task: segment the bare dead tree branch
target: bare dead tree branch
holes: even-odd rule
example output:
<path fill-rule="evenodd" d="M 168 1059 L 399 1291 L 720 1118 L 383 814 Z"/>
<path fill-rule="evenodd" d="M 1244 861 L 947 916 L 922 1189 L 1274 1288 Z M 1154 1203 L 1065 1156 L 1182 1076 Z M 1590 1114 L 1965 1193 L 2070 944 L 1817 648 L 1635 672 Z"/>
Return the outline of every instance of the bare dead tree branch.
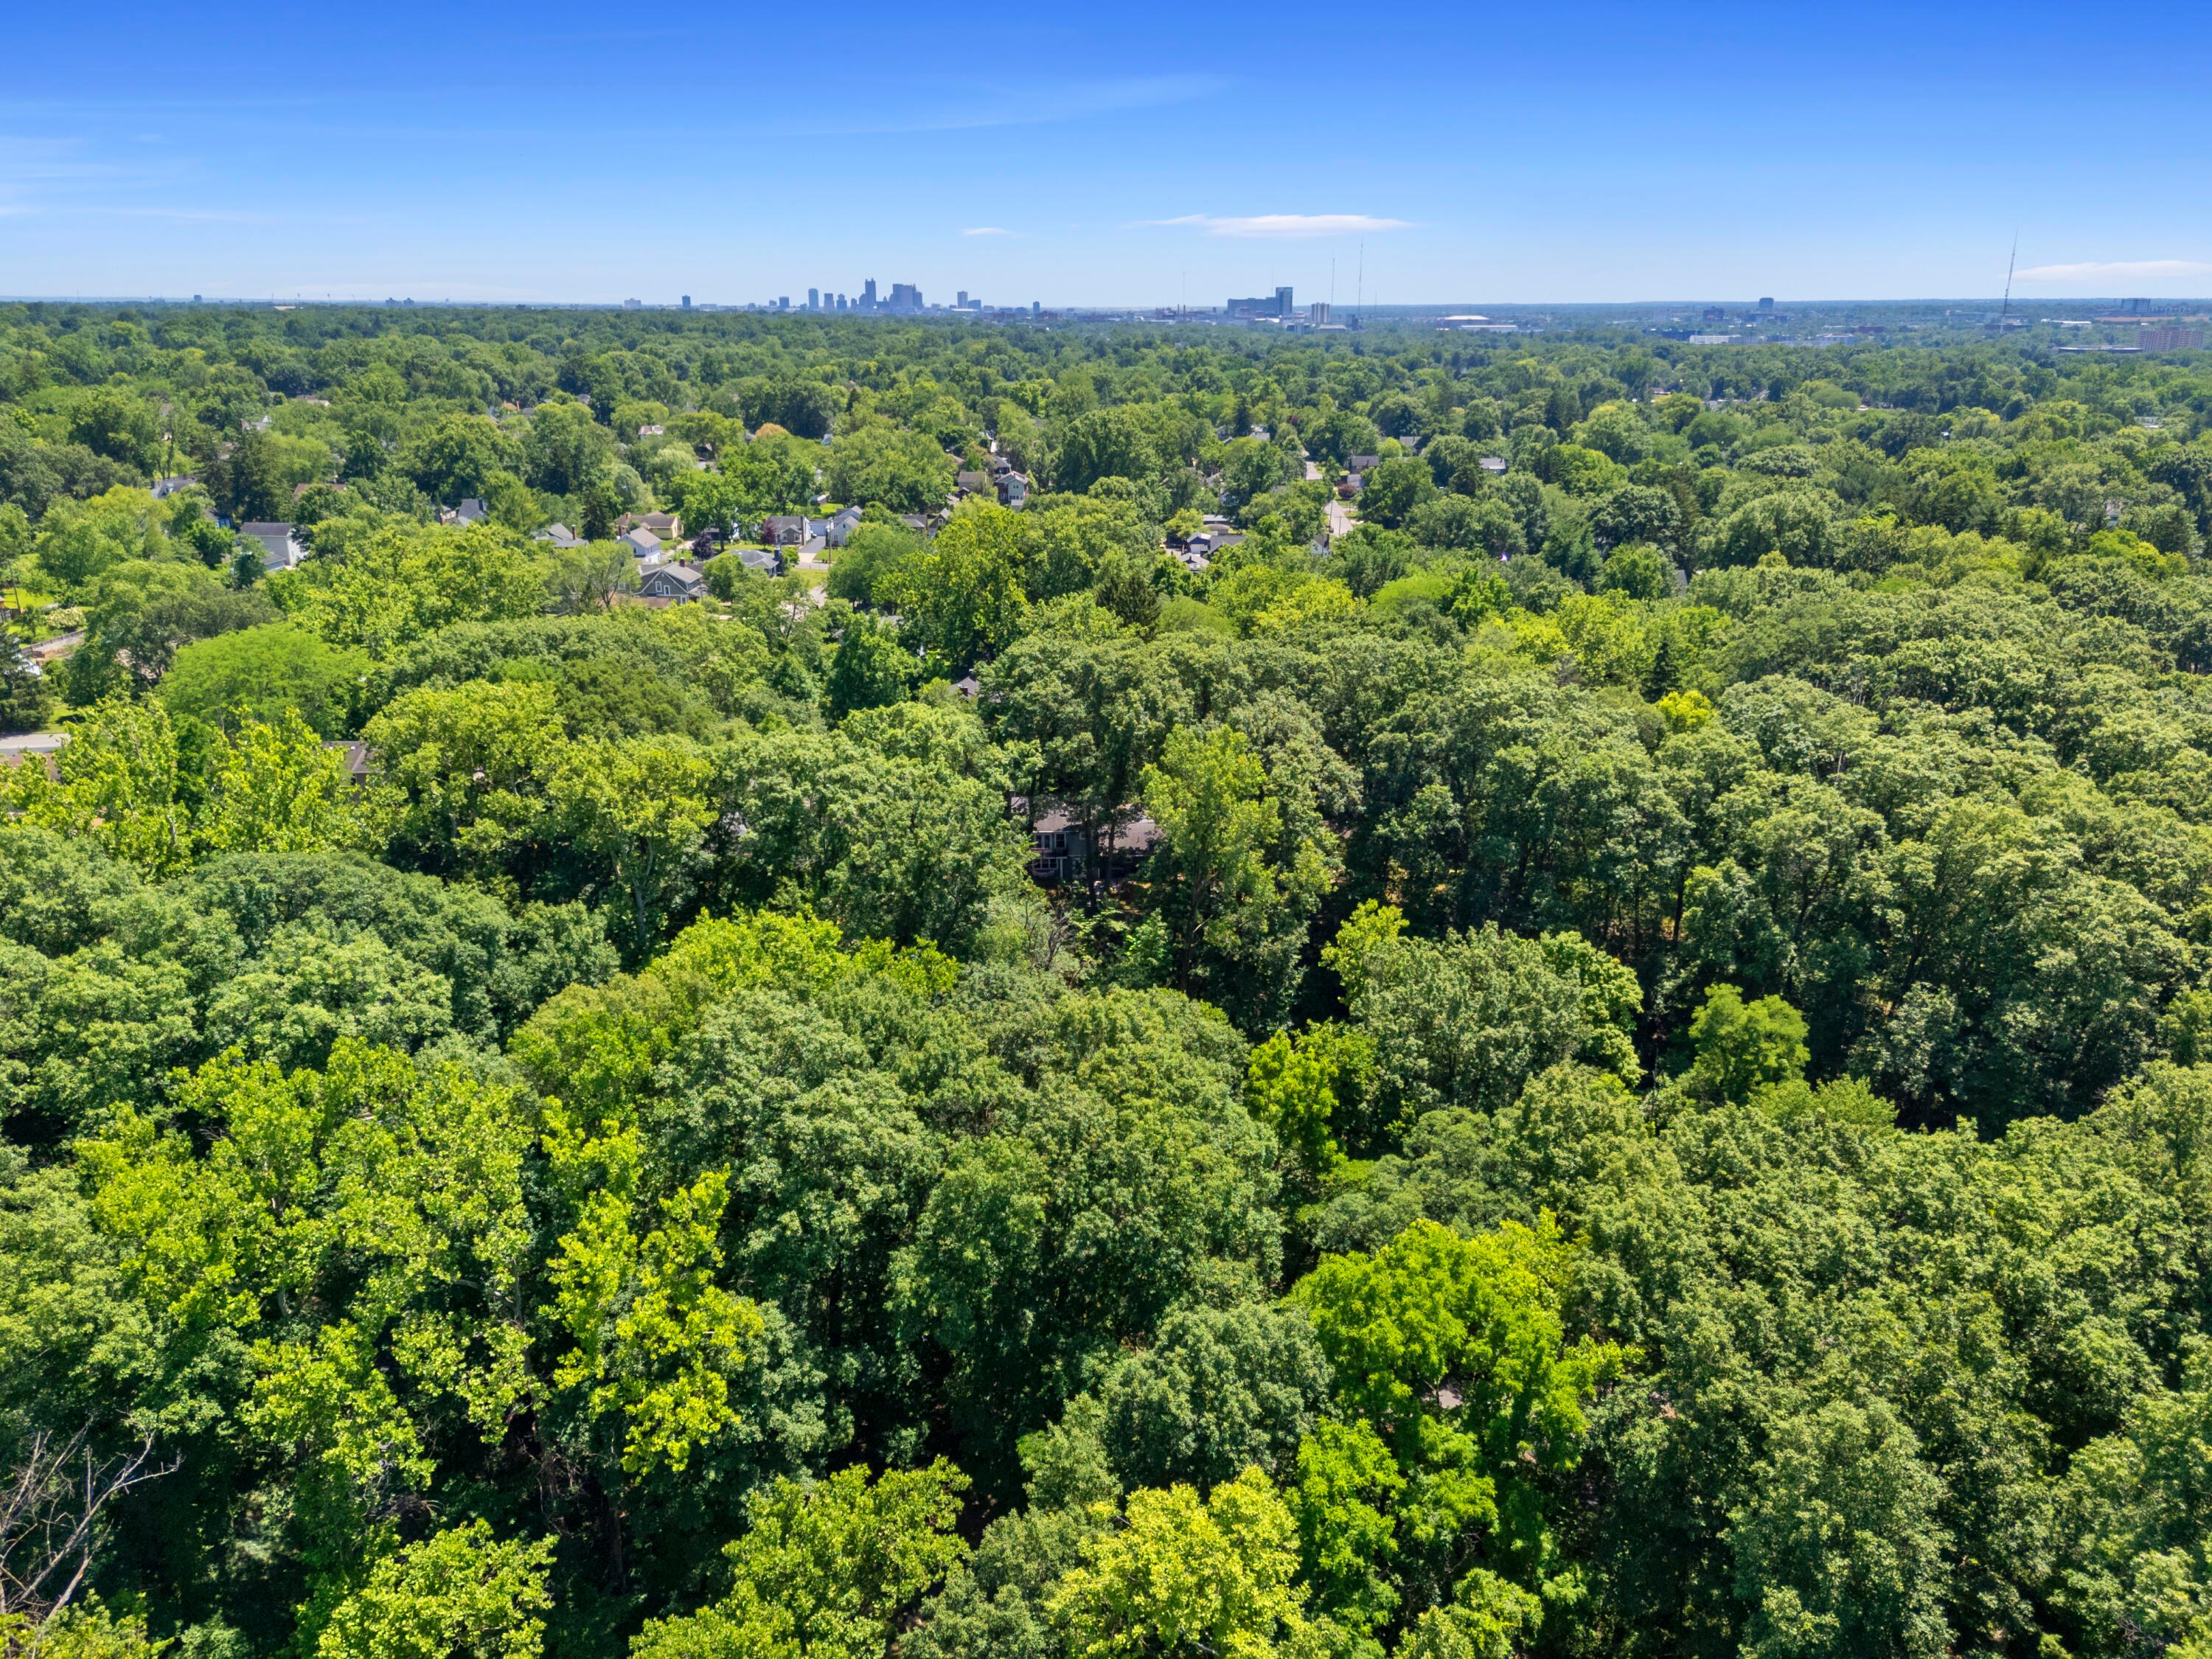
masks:
<path fill-rule="evenodd" d="M 37 1430 L 23 1443 L 15 1468 L 0 1486 L 0 1619 L 16 1614 L 40 1626 L 64 1609 L 79 1590 L 90 1567 L 102 1512 L 124 1492 L 176 1471 L 181 1460 L 155 1462 L 155 1437 L 149 1434 L 133 1449 L 105 1457 L 95 1452 L 88 1426 L 59 1440 L 49 1430 Z"/>

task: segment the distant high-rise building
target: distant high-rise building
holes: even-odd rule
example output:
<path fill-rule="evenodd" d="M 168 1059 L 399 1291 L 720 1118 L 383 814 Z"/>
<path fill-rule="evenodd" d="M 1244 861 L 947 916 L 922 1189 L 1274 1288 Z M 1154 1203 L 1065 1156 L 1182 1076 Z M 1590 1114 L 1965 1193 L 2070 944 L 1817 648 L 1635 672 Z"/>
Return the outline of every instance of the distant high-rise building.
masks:
<path fill-rule="evenodd" d="M 807 292 L 807 310 L 813 311 L 820 309 L 820 294 L 818 289 L 810 287 Z"/>
<path fill-rule="evenodd" d="M 1763 296 L 1758 300 L 1758 309 L 1761 312 L 1772 312 L 1775 307 L 1775 300 L 1771 296 Z"/>
<path fill-rule="evenodd" d="M 1310 304 L 1309 321 L 1313 326 L 1327 325 L 1330 319 L 1331 307 L 1328 301 L 1316 301 Z"/>
<path fill-rule="evenodd" d="M 779 296 L 777 302 L 777 309 L 787 311 L 791 306 L 790 296 Z"/>
<path fill-rule="evenodd" d="M 894 283 L 889 301 L 889 308 L 897 312 L 918 312 L 923 308 L 923 296 L 917 285 L 903 283 Z"/>
<path fill-rule="evenodd" d="M 1031 314 L 1035 316 L 1042 313 L 1041 301 L 1032 301 Z"/>
<path fill-rule="evenodd" d="M 1246 318 L 1276 317 L 1287 319 L 1291 316 L 1291 289 L 1278 288 L 1273 295 L 1228 299 L 1225 308 L 1231 316 Z"/>
<path fill-rule="evenodd" d="M 692 299 L 688 294 L 681 296 L 681 308 L 687 310 L 692 308 Z"/>
<path fill-rule="evenodd" d="M 864 282 L 860 304 L 862 309 L 874 310 L 878 305 L 877 280 L 870 277 Z"/>
<path fill-rule="evenodd" d="M 967 290 L 958 290 L 957 296 L 957 306 L 961 308 L 966 308 L 969 304 L 969 295 Z"/>

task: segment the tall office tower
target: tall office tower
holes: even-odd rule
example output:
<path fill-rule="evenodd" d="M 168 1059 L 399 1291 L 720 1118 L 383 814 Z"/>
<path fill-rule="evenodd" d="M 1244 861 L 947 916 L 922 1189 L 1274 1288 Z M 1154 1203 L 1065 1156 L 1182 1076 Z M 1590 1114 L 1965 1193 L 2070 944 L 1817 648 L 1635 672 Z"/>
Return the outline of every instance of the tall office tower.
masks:
<path fill-rule="evenodd" d="M 1277 315 L 1285 320 L 1291 319 L 1294 312 L 1292 287 L 1288 286 L 1279 286 L 1275 291 L 1277 304 Z"/>
<path fill-rule="evenodd" d="M 816 311 L 820 309 L 820 294 L 818 289 L 810 287 L 807 292 L 807 310 Z"/>

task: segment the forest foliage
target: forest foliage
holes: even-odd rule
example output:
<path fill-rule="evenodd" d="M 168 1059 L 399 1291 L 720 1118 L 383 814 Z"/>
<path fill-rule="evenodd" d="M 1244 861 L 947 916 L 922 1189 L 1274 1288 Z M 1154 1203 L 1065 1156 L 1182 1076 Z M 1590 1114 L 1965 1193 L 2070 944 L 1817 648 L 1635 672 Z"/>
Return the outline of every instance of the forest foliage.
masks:
<path fill-rule="evenodd" d="M 1381 331 L 1343 338 L 593 313 L 9 307 L 0 331 L 0 726 L 70 735 L 0 776 L 0 1638 L 68 1659 L 1098 1659 L 1755 1654 L 1760 1659 L 2212 1655 L 2212 368 L 2200 359 L 2064 360 L 1960 332 L 1830 349 L 1685 346 L 1601 329 L 1503 340 Z M 821 585 L 714 558 L 702 603 L 632 604 L 620 514 L 677 512 L 708 555 L 774 513 L 865 508 Z M 1122 865 L 1041 887 L 1028 823 L 1046 804 Z M 234 526 L 294 521 L 309 556 L 268 575 Z M 1032 480 L 1022 511 L 949 492 L 997 458 Z M 1358 526 L 1328 538 L 1323 509 L 1358 456 Z M 1210 559 L 1174 555 L 1212 514 Z M 82 631 L 43 672 L 28 647 Z"/>

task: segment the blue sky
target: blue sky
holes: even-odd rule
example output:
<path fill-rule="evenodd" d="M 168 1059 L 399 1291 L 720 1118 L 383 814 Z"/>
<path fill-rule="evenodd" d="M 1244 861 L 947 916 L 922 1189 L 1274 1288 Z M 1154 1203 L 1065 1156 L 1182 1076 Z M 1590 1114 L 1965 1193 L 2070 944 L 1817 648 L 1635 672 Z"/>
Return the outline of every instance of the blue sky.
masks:
<path fill-rule="evenodd" d="M 726 301 L 912 280 L 934 301 L 963 289 L 997 304 L 1207 303 L 1291 283 L 1304 300 L 1355 296 L 1363 242 L 1368 302 L 1966 296 L 1996 294 L 2017 232 L 2022 297 L 2212 295 L 2212 6 L 2029 4 L 1638 7 L 1204 5 L 1131 10 L 854 4 L 720 8 L 422 3 L 282 9 L 246 1 L 208 13 L 132 4 L 15 7 L 0 106 L 0 293 L 515 300 Z"/>

